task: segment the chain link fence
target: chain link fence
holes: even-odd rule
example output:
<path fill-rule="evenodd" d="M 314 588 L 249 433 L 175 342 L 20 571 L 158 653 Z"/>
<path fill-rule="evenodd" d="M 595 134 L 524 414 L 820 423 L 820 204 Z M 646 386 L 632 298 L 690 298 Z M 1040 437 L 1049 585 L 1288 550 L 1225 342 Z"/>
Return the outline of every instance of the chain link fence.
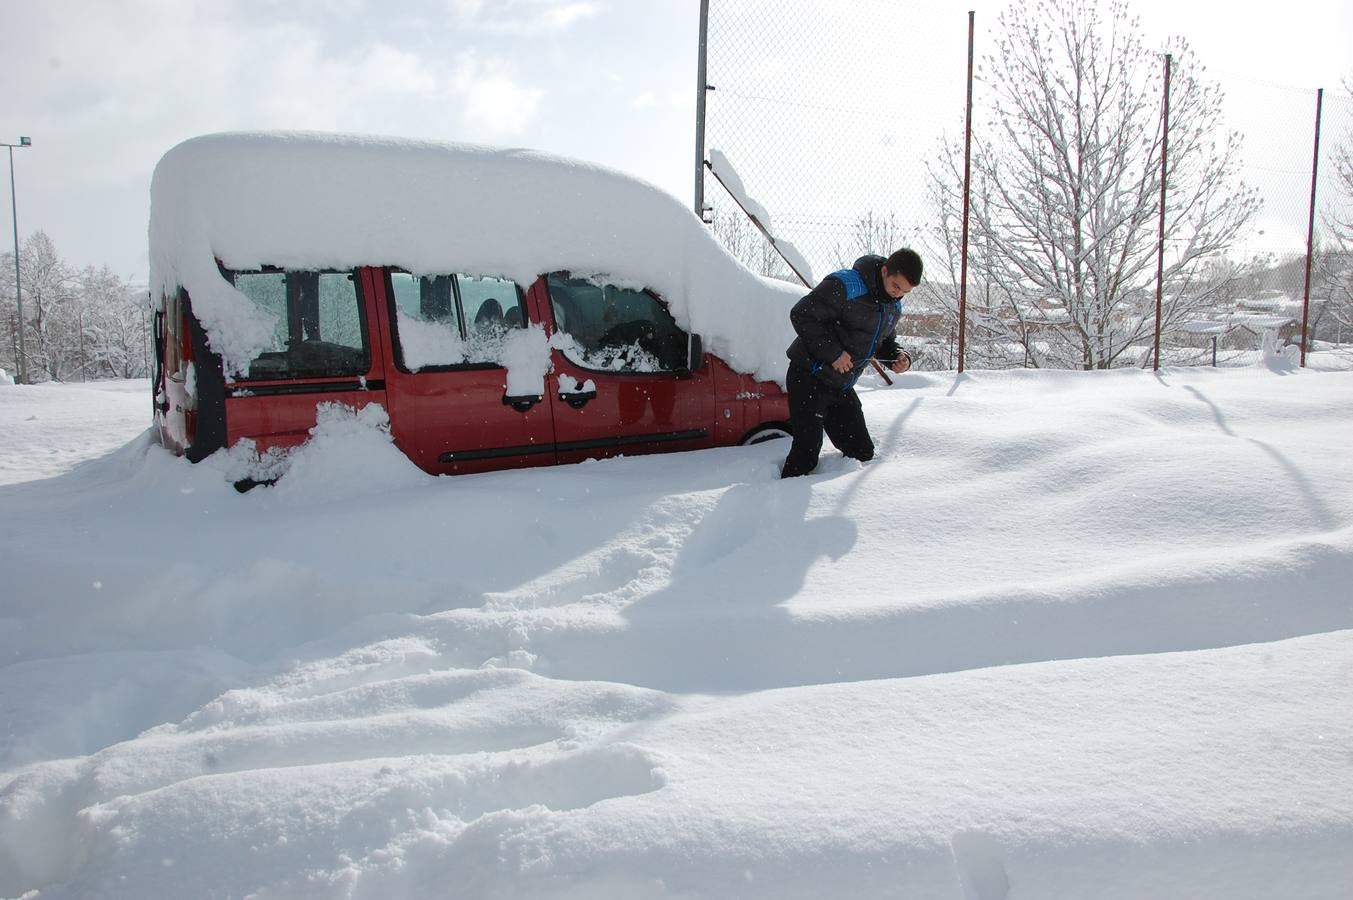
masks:
<path fill-rule="evenodd" d="M 1298 357 L 1304 321 L 1307 326 L 1307 350 L 1353 358 L 1349 280 L 1353 275 L 1349 222 L 1353 220 L 1353 181 L 1339 178 L 1340 164 L 1346 168 L 1353 145 L 1353 98 L 1343 85 L 1319 91 L 1222 71 L 1214 75 L 1223 92 L 1226 124 L 1243 135 L 1240 172 L 1241 182 L 1255 190 L 1260 203 L 1250 227 L 1236 241 L 1227 257 L 1240 262 L 1217 303 L 1162 335 L 1162 364 L 1231 366 L 1257 364 L 1265 354 L 1283 350 Z M 1316 177 L 1315 216 L 1311 220 L 1313 173 Z M 1314 172 L 1317 124 L 1320 129 L 1318 166 Z M 1307 282 L 1308 236 L 1314 245 Z M 1337 360 L 1309 358 L 1313 366 Z"/>
<path fill-rule="evenodd" d="M 959 6 L 922 0 L 824 0 L 815 3 L 760 0 L 709 0 L 707 36 L 705 147 L 726 157 L 750 196 L 769 212 L 775 238 L 791 241 L 808 261 L 814 281 L 861 256 L 913 245 L 927 258 L 927 281 L 909 296 L 901 329 L 926 368 L 958 368 L 963 139 L 967 89 L 969 15 Z M 1181 46 L 1170 100 L 1178 115 L 1169 128 L 1166 217 L 1160 365 L 1240 365 L 1301 341 L 1317 92 L 1230 73 L 1214 78 Z M 1137 219 L 1103 227 L 1094 237 L 1135 258 L 1131 289 L 1102 300 L 1098 320 L 1042 272 L 1029 280 L 1026 262 L 1011 262 L 1013 239 L 1040 227 L 1010 200 L 1038 195 L 1039 172 L 1017 185 L 996 158 L 1010 150 L 1036 156 L 1043 153 L 1018 122 L 1021 97 L 1002 88 L 1002 62 L 1018 56 L 1031 35 L 1002 20 L 977 21 L 973 105 L 973 232 L 965 304 L 967 366 L 1152 366 L 1159 179 L 1162 53 L 1142 46 L 1132 77 L 1144 83 L 1134 121 L 1141 138 L 1122 146 L 1141 157 L 1114 176 L 1139 188 Z M 1353 98 L 1347 83 L 1324 90 L 1308 349 L 1335 353 L 1353 341 L 1350 293 L 1353 207 Z M 714 176 L 705 173 L 703 215 L 724 245 L 757 272 L 798 281 Z M 1203 187 L 1207 162 L 1225 157 L 1229 133 L 1240 135 L 1228 172 L 1235 185 Z M 1245 223 L 1198 216 L 1198 196 Z M 1063 0 L 1052 8 L 1084 8 L 1077 0 Z M 1199 234 L 1211 234 L 1218 246 L 1200 245 Z M 1209 105 L 1219 109 L 1218 120 L 1207 126 Z M 1110 17 L 1095 27 L 1123 26 Z"/>
<path fill-rule="evenodd" d="M 944 129 L 963 131 L 967 16 L 936 4 L 872 0 L 787 3 L 780 0 L 710 0 L 708 35 L 706 146 L 723 152 L 751 194 L 771 212 L 775 235 L 792 241 L 804 254 L 815 278 L 852 263 L 860 254 L 917 242 L 928 221 L 926 159 Z M 734 252 L 763 274 L 794 278 L 742 218 L 736 204 L 714 177 L 706 176 L 706 218 Z"/>
<path fill-rule="evenodd" d="M 1353 358 L 1353 75 L 1349 75 L 1337 89 L 1325 89 L 1323 100 L 1322 136 L 1317 195 L 1318 199 L 1310 291 L 1311 305 L 1308 327 L 1308 349 Z"/>

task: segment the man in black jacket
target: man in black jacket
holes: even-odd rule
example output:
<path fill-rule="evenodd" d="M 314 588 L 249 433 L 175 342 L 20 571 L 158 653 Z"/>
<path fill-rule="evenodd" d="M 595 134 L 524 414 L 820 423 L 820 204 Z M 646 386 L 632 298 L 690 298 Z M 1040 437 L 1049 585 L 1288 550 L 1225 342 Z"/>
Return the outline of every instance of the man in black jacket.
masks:
<path fill-rule="evenodd" d="M 784 478 L 808 474 L 817 466 L 824 434 L 845 456 L 863 461 L 871 460 L 875 450 L 853 385 L 873 358 L 888 364 L 895 373 L 905 372 L 911 365 L 910 356 L 899 347 L 894 331 L 901 312 L 901 299 L 921 281 L 923 265 L 918 253 L 903 247 L 885 259 L 874 254 L 859 258 L 851 268 L 831 274 L 790 309 L 790 319 L 798 336 L 788 349 L 789 364 L 787 384 L 793 442 L 780 476 Z"/>

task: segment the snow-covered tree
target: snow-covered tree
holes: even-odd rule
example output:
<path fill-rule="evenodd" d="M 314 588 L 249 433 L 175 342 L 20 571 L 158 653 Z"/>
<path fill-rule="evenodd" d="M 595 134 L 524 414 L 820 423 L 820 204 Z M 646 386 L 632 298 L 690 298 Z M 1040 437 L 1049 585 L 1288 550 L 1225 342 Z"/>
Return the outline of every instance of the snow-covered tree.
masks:
<path fill-rule="evenodd" d="M 147 373 L 146 313 L 143 292 L 135 290 L 106 266 L 77 271 L 62 259 L 49 235 L 38 231 L 21 243 L 20 254 L 23 297 L 24 343 L 29 381 L 59 381 L 113 377 L 144 377 Z M 19 315 L 14 300 L 13 253 L 0 255 L 0 297 L 5 298 L 4 314 L 0 316 L 0 368 L 17 373 Z"/>
<path fill-rule="evenodd" d="M 13 377 L 17 378 L 20 373 L 20 368 L 17 364 L 19 354 L 18 339 L 18 311 L 14 293 L 15 282 L 13 265 L 14 261 L 14 253 L 0 253 L 0 296 L 5 304 L 3 314 L 0 318 L 0 369 L 4 369 Z"/>
<path fill-rule="evenodd" d="M 84 310 L 82 333 L 85 339 L 82 356 L 86 377 L 107 377 L 120 378 L 143 377 L 147 375 L 148 338 L 147 331 L 149 319 L 148 298 L 143 292 L 134 289 L 106 266 L 96 269 L 90 266 L 79 274 L 80 302 Z"/>
<path fill-rule="evenodd" d="M 20 250 L 20 261 L 24 296 L 25 340 L 27 359 L 27 372 L 30 380 L 63 380 L 74 374 L 78 375 L 76 355 L 72 347 L 72 337 L 77 334 L 79 313 L 75 277 L 69 265 L 60 257 L 52 240 L 46 233 L 39 231 L 23 241 Z"/>
<path fill-rule="evenodd" d="M 1162 134 L 1163 54 L 1146 47 L 1124 1 L 1114 0 L 1103 17 L 1093 0 L 1046 0 L 1012 7 L 998 18 L 998 46 L 981 63 L 982 108 L 996 110 L 995 120 L 978 123 L 973 144 L 969 284 L 970 347 L 1004 363 L 1096 369 L 1142 360 L 1131 349 L 1150 344 L 1154 325 Z M 1226 298 L 1236 273 L 1224 254 L 1252 220 L 1259 206 L 1255 191 L 1239 183 L 1240 137 L 1223 126 L 1220 89 L 1203 78 L 1201 65 L 1181 39 L 1164 48 L 1173 58 L 1168 158 L 1163 320 L 1165 330 Z M 931 250 L 941 278 L 958 284 L 963 178 L 962 141 L 949 141 L 931 167 L 932 194 L 940 215 Z M 957 287 L 948 292 L 951 306 L 957 305 Z"/>

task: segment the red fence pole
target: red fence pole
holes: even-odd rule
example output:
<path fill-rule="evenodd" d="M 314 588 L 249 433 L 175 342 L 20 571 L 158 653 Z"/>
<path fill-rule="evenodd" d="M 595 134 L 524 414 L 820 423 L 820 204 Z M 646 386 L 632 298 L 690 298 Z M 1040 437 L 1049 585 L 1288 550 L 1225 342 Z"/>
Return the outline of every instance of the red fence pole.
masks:
<path fill-rule="evenodd" d="M 964 173 L 961 260 L 957 373 L 963 373 L 965 366 L 966 309 L 969 238 L 970 186 L 971 174 L 972 95 L 974 64 L 974 45 L 975 11 L 969 10 L 967 89 L 965 124 L 965 169 Z"/>
<path fill-rule="evenodd" d="M 1160 207 L 1158 233 L 1158 255 L 1154 336 L 1153 371 L 1158 371 L 1160 367 L 1160 345 L 1162 325 L 1163 292 L 1163 259 L 1165 240 L 1168 143 L 1172 54 L 1165 54 L 1163 114 Z"/>
<path fill-rule="evenodd" d="M 1311 275 L 1313 252 L 1314 221 L 1316 209 L 1317 179 L 1319 155 L 1321 120 L 1323 97 L 1323 88 L 1317 90 L 1317 103 L 1309 217 L 1308 222 L 1308 236 L 1305 272 L 1300 358 L 1300 366 L 1305 368 L 1307 348 Z"/>

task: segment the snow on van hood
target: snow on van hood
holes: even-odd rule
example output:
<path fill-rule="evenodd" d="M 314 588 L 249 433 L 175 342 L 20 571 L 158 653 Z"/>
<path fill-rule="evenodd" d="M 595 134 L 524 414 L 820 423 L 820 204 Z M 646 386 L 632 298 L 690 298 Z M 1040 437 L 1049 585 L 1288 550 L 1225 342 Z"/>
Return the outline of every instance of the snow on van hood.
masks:
<path fill-rule="evenodd" d="M 151 186 L 150 257 L 152 290 L 168 293 L 186 287 L 211 344 L 231 371 L 239 371 L 268 344 L 274 323 L 218 274 L 214 258 L 230 267 L 345 268 L 360 265 L 394 265 L 419 274 L 453 272 L 508 277 L 526 288 L 540 275 L 558 270 L 651 288 L 668 301 L 678 324 L 703 336 L 707 348 L 738 370 L 783 382 L 786 347 L 793 337 L 787 311 L 804 289 L 755 275 L 730 256 L 683 203 L 651 184 L 613 170 L 536 151 L 354 135 L 290 132 L 213 134 L 187 140 L 168 151 L 156 167 Z"/>

